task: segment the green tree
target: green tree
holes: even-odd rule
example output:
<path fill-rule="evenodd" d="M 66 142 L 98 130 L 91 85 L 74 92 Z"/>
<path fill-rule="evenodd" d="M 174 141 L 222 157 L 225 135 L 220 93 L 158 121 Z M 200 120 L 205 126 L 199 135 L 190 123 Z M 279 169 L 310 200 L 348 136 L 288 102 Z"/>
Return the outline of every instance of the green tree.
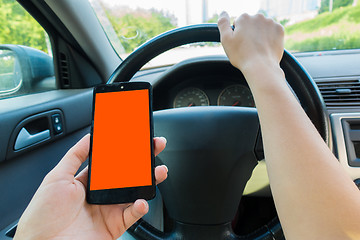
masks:
<path fill-rule="evenodd" d="M 31 47 L 47 52 L 46 40 L 45 39 L 46 34 L 43 29 L 16 1 L 12 0 L 0 0 L 0 21 L 1 25 L 0 32 L 0 44 L 14 44 L 23 45 Z"/>
<path fill-rule="evenodd" d="M 208 19 L 207 23 L 217 23 L 219 16 L 218 14 L 214 14 L 211 18 Z"/>
<path fill-rule="evenodd" d="M 282 19 L 284 20 L 280 20 L 279 23 L 284 26 L 286 26 L 288 24 L 289 20 L 290 19 Z"/>
<path fill-rule="evenodd" d="M 338 8 L 350 5 L 353 3 L 353 0 L 333 0 L 333 10 Z M 319 10 L 319 14 L 324 12 L 328 12 L 329 10 L 329 4 L 330 0 L 321 0 L 321 6 Z"/>
<path fill-rule="evenodd" d="M 115 31 L 119 38 L 126 52 L 129 53 L 133 51 L 137 47 L 142 44 L 149 39 L 161 33 L 171 29 L 175 28 L 173 16 L 167 16 L 162 12 L 157 11 L 153 9 L 146 11 L 148 10 L 139 9 L 128 12 L 120 16 L 116 15 L 117 12 L 116 9 L 106 9 L 105 11 L 108 18 L 113 26 Z"/>

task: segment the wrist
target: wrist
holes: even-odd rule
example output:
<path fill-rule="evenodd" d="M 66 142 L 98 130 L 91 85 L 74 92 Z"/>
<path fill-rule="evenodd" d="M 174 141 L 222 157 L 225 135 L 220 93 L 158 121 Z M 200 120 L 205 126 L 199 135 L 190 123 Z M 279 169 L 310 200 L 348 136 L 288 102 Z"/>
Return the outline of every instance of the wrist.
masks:
<path fill-rule="evenodd" d="M 283 93 L 284 89 L 286 92 L 289 88 L 286 82 L 285 75 L 283 71 L 278 64 L 274 63 L 275 64 L 268 63 L 264 64 L 262 61 L 257 63 L 252 63 L 255 65 L 247 65 L 248 68 L 244 68 L 242 72 L 254 96 L 254 98 L 258 98 L 259 95 L 266 95 L 273 96 L 279 93 Z"/>
<path fill-rule="evenodd" d="M 263 71 L 267 72 L 267 73 L 271 72 L 276 73 L 283 73 L 282 69 L 280 67 L 279 62 L 272 60 L 260 58 L 251 58 L 253 59 L 249 59 L 242 63 L 237 65 L 236 67 L 242 72 L 245 77 L 248 76 L 257 75 Z"/>

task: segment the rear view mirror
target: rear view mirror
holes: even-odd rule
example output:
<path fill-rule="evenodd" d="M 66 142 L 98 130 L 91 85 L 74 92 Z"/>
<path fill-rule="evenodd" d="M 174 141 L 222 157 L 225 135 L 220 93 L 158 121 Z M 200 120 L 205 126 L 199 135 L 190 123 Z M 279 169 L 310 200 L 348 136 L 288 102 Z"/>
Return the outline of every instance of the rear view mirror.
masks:
<path fill-rule="evenodd" d="M 29 93 L 39 92 L 54 89 L 56 88 L 54 73 L 54 66 L 52 57 L 41 51 L 29 47 L 17 45 L 0 45 L 0 98 Z"/>

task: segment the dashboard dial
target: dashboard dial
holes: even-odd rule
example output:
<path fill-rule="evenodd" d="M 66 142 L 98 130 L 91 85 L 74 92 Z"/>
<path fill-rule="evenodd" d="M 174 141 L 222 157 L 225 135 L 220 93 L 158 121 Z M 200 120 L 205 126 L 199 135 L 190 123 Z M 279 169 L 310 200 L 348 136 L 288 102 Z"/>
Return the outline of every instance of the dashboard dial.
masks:
<path fill-rule="evenodd" d="M 173 105 L 174 108 L 184 107 L 201 106 L 209 106 L 209 101 L 208 97 L 205 92 L 198 88 L 190 87 L 192 88 L 187 88 L 178 93 L 175 98 Z"/>
<path fill-rule="evenodd" d="M 238 84 L 234 85 L 232 85 L 225 88 L 220 94 L 218 98 L 218 105 L 221 106 L 232 106 L 251 107 L 255 107 L 255 104 L 250 90 L 246 86 Z"/>

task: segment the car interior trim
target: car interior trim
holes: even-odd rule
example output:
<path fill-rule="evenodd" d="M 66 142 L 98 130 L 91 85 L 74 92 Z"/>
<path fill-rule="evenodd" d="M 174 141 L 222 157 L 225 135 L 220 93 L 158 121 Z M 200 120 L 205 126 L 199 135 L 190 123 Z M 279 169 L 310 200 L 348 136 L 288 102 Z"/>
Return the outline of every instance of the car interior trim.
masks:
<path fill-rule="evenodd" d="M 360 167 L 354 167 L 349 165 L 349 162 L 347 153 L 347 149 L 345 141 L 345 134 L 346 134 L 344 130 L 343 123 L 344 120 L 356 120 L 360 123 L 360 113 L 334 113 L 330 115 L 330 117 L 333 131 L 334 131 L 334 146 L 336 150 L 336 154 L 340 163 L 348 173 L 353 180 L 360 178 Z"/>
<path fill-rule="evenodd" d="M 102 77 L 103 81 L 106 81 L 121 62 L 121 60 L 110 43 L 95 14 L 88 1 L 84 0 L 79 0 L 75 1 L 69 0 L 65 0 L 60 2 L 55 0 L 44 0 L 48 5 L 63 22 L 68 29 L 73 33 L 76 40 L 88 55 L 92 62 L 98 69 Z M 84 25 L 85 18 L 87 23 Z"/>
<path fill-rule="evenodd" d="M 3 128 L 1 136 L 0 134 L 1 141 L 9 143 L 6 145 L 0 145 L 0 159 L 10 159 L 33 149 L 29 147 L 21 151 L 14 151 L 15 136 L 13 131 L 19 123 L 37 114 L 51 111 L 57 109 L 62 113 L 64 128 L 63 133 L 65 135 L 90 125 L 91 121 L 92 89 L 83 89 L 81 90 L 57 90 L 22 96 L 15 98 L 3 99 L 0 108 L 1 119 L 0 120 L 0 124 Z M 45 144 L 45 142 L 42 142 L 35 145 Z M 48 142 L 52 141 L 56 138 L 51 138 Z M 62 133 L 58 136 L 61 137 Z"/>

